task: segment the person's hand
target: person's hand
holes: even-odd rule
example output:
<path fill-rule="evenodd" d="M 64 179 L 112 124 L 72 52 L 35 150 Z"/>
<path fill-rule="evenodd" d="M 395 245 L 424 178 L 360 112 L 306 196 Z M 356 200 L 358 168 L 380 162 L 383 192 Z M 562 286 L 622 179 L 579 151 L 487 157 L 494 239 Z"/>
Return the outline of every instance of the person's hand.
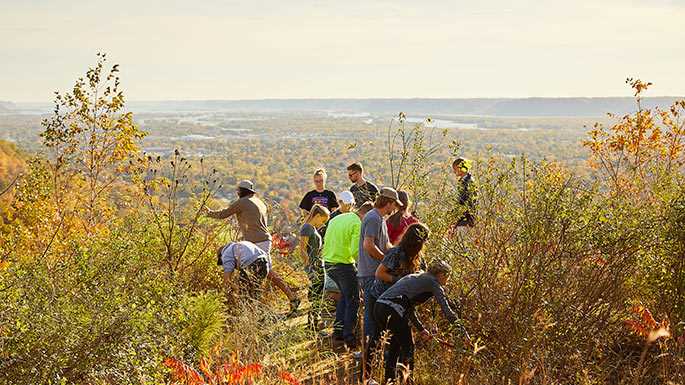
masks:
<path fill-rule="evenodd" d="M 426 342 L 432 338 L 431 334 L 426 330 L 421 330 L 423 331 L 419 332 L 419 340 L 422 342 Z"/>

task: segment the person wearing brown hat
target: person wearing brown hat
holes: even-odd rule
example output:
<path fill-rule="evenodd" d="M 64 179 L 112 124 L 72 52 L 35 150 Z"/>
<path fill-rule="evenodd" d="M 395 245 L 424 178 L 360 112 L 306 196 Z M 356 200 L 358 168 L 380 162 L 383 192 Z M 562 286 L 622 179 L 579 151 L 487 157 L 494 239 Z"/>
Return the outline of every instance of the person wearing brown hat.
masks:
<path fill-rule="evenodd" d="M 369 304 L 371 290 L 375 277 L 375 273 L 380 263 L 383 259 L 386 251 L 390 249 L 392 245 L 389 241 L 388 231 L 385 217 L 393 213 L 396 209 L 402 205 L 396 190 L 389 187 L 382 187 L 375 201 L 373 210 L 369 211 L 364 217 L 362 221 L 359 245 L 358 276 L 359 283 L 363 291 L 363 296 L 365 304 Z M 371 311 L 367 305 L 364 310 L 364 331 L 365 341 L 374 335 L 374 322 Z"/>
<path fill-rule="evenodd" d="M 268 228 L 267 205 L 255 195 L 254 184 L 249 180 L 241 180 L 238 185 L 236 192 L 239 198 L 226 208 L 218 210 L 214 210 L 206 209 L 206 215 L 211 218 L 220 219 L 228 218 L 234 215 L 236 216 L 243 239 L 251 242 L 264 251 L 268 255 L 270 255 L 272 240 Z M 299 307 L 300 301 L 278 274 L 271 270 L 268 275 L 269 280 L 281 290 L 290 300 L 291 313 Z"/>

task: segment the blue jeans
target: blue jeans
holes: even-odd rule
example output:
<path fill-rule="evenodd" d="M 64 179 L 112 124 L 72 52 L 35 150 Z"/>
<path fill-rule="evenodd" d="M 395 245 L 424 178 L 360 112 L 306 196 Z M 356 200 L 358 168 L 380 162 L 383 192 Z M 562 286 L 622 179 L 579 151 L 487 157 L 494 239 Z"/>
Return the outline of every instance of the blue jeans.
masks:
<path fill-rule="evenodd" d="M 343 339 L 347 342 L 351 342 L 355 340 L 355 335 L 354 331 L 357 323 L 357 314 L 359 306 L 359 288 L 356 275 L 357 271 L 354 265 L 350 264 L 330 264 L 326 263 L 326 271 L 331 279 L 334 281 L 341 291 L 341 298 L 338 302 L 336 309 L 336 319 L 334 327 L 334 334 L 338 335 L 342 334 Z"/>
<path fill-rule="evenodd" d="M 368 342 L 375 334 L 375 321 L 373 315 L 373 308 L 376 298 L 371 295 L 372 291 L 372 287 L 376 277 L 359 277 L 359 283 L 363 291 L 363 297 L 365 306 L 364 311 L 364 333 L 365 341 Z"/>

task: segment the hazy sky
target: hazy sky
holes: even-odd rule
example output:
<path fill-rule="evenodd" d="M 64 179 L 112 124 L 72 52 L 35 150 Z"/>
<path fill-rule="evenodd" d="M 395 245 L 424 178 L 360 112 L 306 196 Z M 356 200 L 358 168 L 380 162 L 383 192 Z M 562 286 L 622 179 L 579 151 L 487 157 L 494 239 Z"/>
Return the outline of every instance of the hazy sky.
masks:
<path fill-rule="evenodd" d="M 526 1 L 351 0 L 185 1 L 109 0 L 0 0 L 0 100 L 27 101 L 50 101 L 53 91 L 67 89 L 95 60 L 96 51 L 107 52 L 112 63 L 120 63 L 122 83 L 129 100 L 189 99 L 238 99 L 304 97 L 515 97 L 538 96 L 610 96 L 630 94 L 624 84 L 626 76 L 637 76 L 656 84 L 649 95 L 685 95 L 685 0 L 566 0 Z"/>

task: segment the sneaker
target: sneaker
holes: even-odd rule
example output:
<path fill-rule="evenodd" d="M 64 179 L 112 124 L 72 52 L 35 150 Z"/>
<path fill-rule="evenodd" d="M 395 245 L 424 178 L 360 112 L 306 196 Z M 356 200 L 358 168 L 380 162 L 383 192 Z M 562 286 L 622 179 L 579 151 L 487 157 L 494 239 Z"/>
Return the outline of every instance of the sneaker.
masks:
<path fill-rule="evenodd" d="M 352 352 L 352 356 L 354 360 L 360 361 L 362 358 L 362 352 L 360 351 L 356 352 Z"/>

